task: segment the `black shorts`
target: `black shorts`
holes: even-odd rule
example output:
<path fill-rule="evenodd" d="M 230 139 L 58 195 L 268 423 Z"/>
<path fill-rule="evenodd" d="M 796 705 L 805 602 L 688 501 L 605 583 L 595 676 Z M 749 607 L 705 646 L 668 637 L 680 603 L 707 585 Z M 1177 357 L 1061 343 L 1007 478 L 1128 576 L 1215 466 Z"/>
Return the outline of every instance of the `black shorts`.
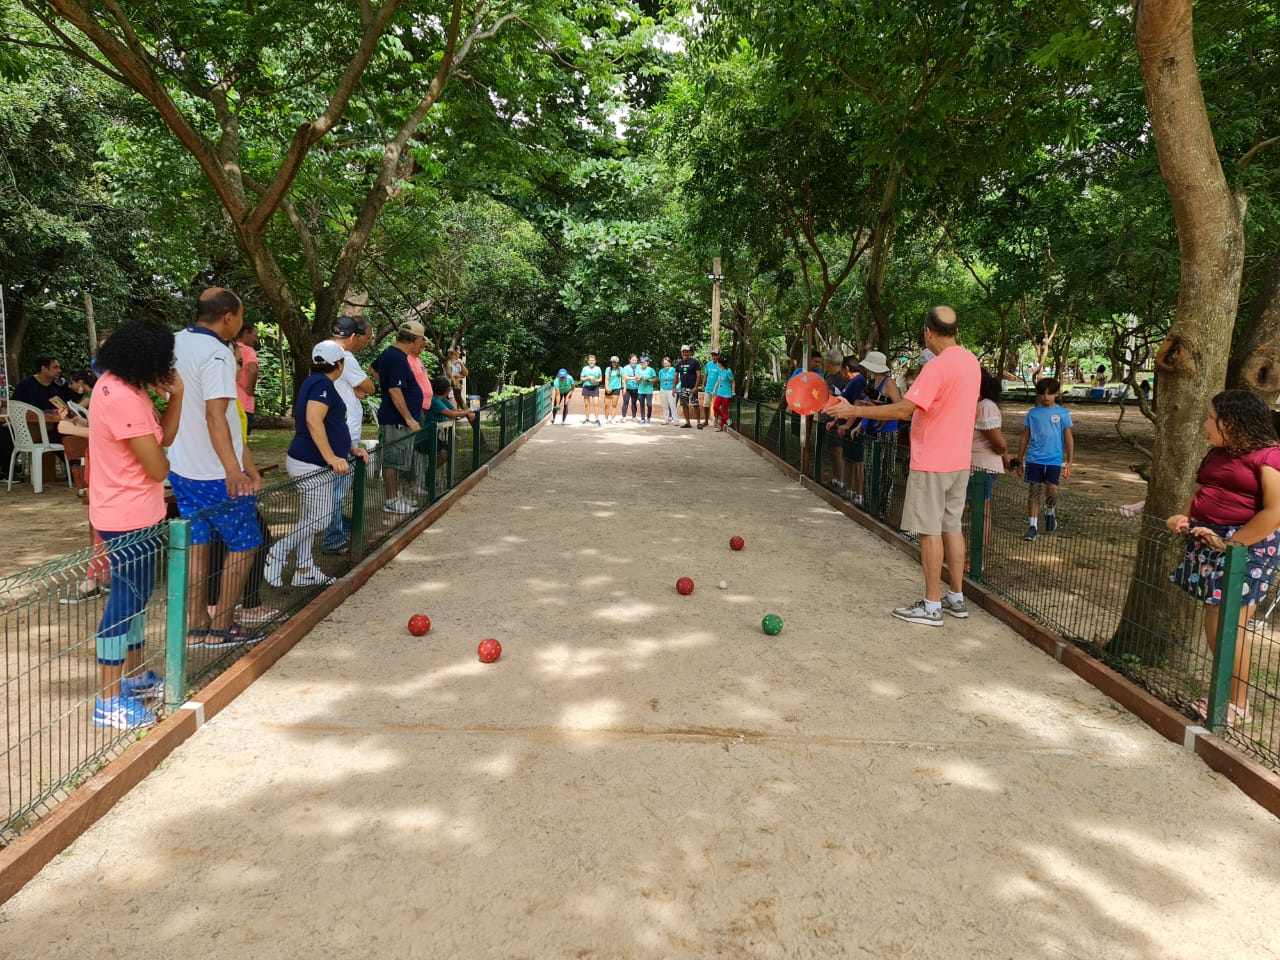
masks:
<path fill-rule="evenodd" d="M 1024 468 L 1024 478 L 1027 483 L 1032 484 L 1043 483 L 1055 486 L 1060 485 L 1062 466 L 1058 465 L 1048 465 L 1027 462 Z"/>
<path fill-rule="evenodd" d="M 599 397 L 599 386 L 583 386 L 581 389 L 583 398 L 592 397 Z"/>
<path fill-rule="evenodd" d="M 846 436 L 841 438 L 842 452 L 843 457 L 848 461 L 853 462 L 862 462 L 865 456 L 863 435 L 860 433 L 855 437 Z"/>

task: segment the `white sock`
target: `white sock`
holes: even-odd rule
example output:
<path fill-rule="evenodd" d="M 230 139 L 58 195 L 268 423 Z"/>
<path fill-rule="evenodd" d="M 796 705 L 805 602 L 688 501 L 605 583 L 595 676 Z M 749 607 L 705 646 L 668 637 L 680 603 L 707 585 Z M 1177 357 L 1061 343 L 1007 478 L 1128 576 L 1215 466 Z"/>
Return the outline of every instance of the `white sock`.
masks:
<path fill-rule="evenodd" d="M 964 599 L 964 596 L 962 592 L 956 592 L 948 591 L 947 597 L 950 602 L 954 603 L 962 603 Z"/>
<path fill-rule="evenodd" d="M 926 599 L 924 603 L 926 610 L 931 613 L 938 613 L 941 609 L 941 601 L 930 601 Z"/>
<path fill-rule="evenodd" d="M 1029 523 L 1030 523 L 1030 527 L 1034 529 L 1038 527 L 1038 517 L 1031 517 Z"/>

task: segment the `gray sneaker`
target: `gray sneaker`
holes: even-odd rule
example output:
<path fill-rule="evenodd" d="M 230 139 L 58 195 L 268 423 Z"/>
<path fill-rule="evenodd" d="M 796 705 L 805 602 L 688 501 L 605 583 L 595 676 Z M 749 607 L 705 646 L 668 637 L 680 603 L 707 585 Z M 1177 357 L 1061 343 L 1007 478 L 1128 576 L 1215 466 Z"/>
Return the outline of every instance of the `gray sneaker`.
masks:
<path fill-rule="evenodd" d="M 941 602 L 943 611 L 957 618 L 967 618 L 969 615 L 965 601 L 963 599 L 957 602 L 951 601 L 949 597 L 944 594 Z"/>
<path fill-rule="evenodd" d="M 920 600 L 913 605 L 908 607 L 896 608 L 891 612 L 894 617 L 907 622 L 931 626 L 941 626 L 943 622 L 942 611 L 931 612 L 926 608 L 924 600 Z"/>

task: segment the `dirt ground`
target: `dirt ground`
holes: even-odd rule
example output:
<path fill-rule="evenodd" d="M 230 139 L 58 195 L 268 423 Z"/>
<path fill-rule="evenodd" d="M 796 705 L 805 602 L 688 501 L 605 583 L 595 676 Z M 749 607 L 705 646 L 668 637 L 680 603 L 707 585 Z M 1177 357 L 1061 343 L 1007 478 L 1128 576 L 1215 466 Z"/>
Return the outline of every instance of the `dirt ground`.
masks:
<path fill-rule="evenodd" d="M 30 960 L 147 955 L 163 958 L 317 957 L 692 958 L 720 957 L 1179 958 L 1276 955 L 1270 902 L 1280 881 L 1280 825 L 1227 782 L 981 612 L 929 629 L 893 621 L 886 608 L 919 596 L 918 569 L 726 436 L 654 426 L 583 427 L 547 426 L 0 910 L 0 957 Z M 492 635 L 505 646 L 498 664 L 476 662 L 476 642 Z M 434 621 L 426 639 L 409 638 L 403 624 L 417 610 Z M 766 611 L 785 617 L 784 633 L 769 639 L 758 626 Z M 697 580 L 692 597 L 675 594 L 678 575 Z M 746 537 L 745 552 L 727 549 L 732 533 Z"/>

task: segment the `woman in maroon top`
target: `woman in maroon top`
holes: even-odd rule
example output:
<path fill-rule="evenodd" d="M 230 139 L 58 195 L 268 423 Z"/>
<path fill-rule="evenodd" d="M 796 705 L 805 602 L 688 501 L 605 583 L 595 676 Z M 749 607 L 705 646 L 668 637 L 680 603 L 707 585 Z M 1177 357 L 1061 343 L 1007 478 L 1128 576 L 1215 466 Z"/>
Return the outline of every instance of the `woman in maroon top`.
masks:
<path fill-rule="evenodd" d="M 1198 468 L 1196 488 L 1181 512 L 1166 520 L 1169 530 L 1188 536 L 1187 556 L 1170 577 L 1179 587 L 1205 604 L 1204 632 L 1211 651 L 1216 641 L 1227 543 L 1239 543 L 1249 548 L 1240 609 L 1240 635 L 1237 642 L 1228 722 L 1249 722 L 1248 683 L 1251 649 L 1245 629 L 1254 607 L 1263 601 L 1271 586 L 1280 560 L 1280 445 L 1266 402 L 1248 391 L 1230 390 L 1214 396 L 1205 425 L 1206 437 L 1211 447 Z M 1203 717 L 1208 707 L 1201 699 L 1195 705 Z"/>

